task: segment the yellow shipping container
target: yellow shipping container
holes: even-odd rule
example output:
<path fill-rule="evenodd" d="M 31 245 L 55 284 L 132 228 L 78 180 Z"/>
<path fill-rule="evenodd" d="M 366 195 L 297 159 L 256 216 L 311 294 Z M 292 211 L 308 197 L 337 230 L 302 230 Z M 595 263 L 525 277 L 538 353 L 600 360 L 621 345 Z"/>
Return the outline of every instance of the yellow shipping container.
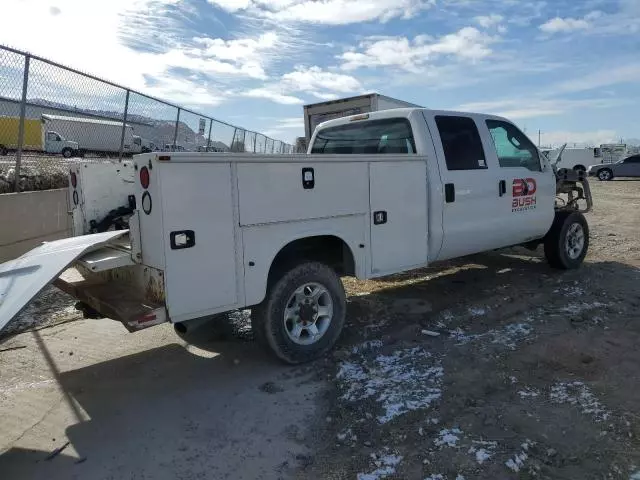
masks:
<path fill-rule="evenodd" d="M 18 144 L 19 126 L 19 117 L 0 117 L 0 152 L 4 149 L 13 150 L 17 149 Z M 25 119 L 24 128 L 24 150 L 34 150 L 41 151 L 43 148 L 43 130 L 41 120 L 35 119 Z"/>

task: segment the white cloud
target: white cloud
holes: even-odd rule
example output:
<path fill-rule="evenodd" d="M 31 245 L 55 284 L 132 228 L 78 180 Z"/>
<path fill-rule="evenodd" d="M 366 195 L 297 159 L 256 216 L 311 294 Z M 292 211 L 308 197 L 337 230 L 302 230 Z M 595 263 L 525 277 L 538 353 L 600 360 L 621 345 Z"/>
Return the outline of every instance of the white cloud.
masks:
<path fill-rule="evenodd" d="M 265 31 L 251 38 L 226 39 L 203 37 L 191 38 L 179 20 L 178 9 L 184 6 L 179 0 L 112 0 L 103 3 L 98 12 L 92 2 L 81 0 L 56 0 L 54 9 L 38 0 L 3 3 L 3 14 L 10 18 L 29 18 L 29 28 L 38 35 L 24 35 L 24 25 L 19 22 L 5 22 L 0 30 L 0 43 L 13 46 L 143 92 L 176 103 L 187 102 L 189 106 L 199 105 L 212 106 L 224 101 L 229 92 L 219 85 L 232 77 L 247 79 L 267 79 L 266 68 L 285 48 L 282 39 L 273 31 Z M 47 66 L 47 82 L 65 84 L 64 89 L 84 95 L 89 87 L 78 80 L 71 82 L 67 73 Z M 91 93 L 97 97 L 108 94 L 108 88 L 91 84 Z M 187 78 L 174 74 L 176 68 L 189 70 L 194 74 Z M 147 44 L 152 48 L 141 50 L 130 47 L 132 42 L 139 46 Z M 51 87 L 49 95 L 57 95 L 56 88 Z"/>
<path fill-rule="evenodd" d="M 239 93 L 241 96 L 253 98 L 261 98 L 273 101 L 274 102 L 286 105 L 295 105 L 304 103 L 302 99 L 285 93 L 277 86 L 270 87 L 263 87 L 251 89 Z"/>
<path fill-rule="evenodd" d="M 352 70 L 360 68 L 387 67 L 396 67 L 409 71 L 418 72 L 430 61 L 443 56 L 451 56 L 464 60 L 478 60 L 490 55 L 493 51 L 488 47 L 498 39 L 484 33 L 473 27 L 465 27 L 457 32 L 445 35 L 435 40 L 425 35 L 420 35 L 411 40 L 405 37 L 392 37 L 378 38 L 374 37 L 361 42 L 359 49 L 345 52 L 338 57 L 342 60 L 342 69 L 347 70 Z"/>
<path fill-rule="evenodd" d="M 351 76 L 343 74 L 326 71 L 317 66 L 313 66 L 309 68 L 297 67 L 294 71 L 284 74 L 281 79 L 281 83 L 288 89 L 295 91 L 315 92 L 317 97 L 320 90 L 328 90 L 332 92 L 348 93 L 357 91 L 362 89 L 362 86 L 358 80 Z"/>
<path fill-rule="evenodd" d="M 567 18 L 556 17 L 551 19 L 539 26 L 539 29 L 544 32 L 550 34 L 562 32 L 570 32 L 578 30 L 585 30 L 591 27 L 591 23 L 588 21 L 591 17 L 587 16 L 587 17 L 580 19 L 567 17 Z"/>
<path fill-rule="evenodd" d="M 561 131 L 541 132 L 541 145 L 550 146 L 558 146 L 566 143 L 570 146 L 595 146 L 604 143 L 618 142 L 619 136 L 616 131 L 603 129 L 594 131 Z"/>
<path fill-rule="evenodd" d="M 497 25 L 501 23 L 504 19 L 503 15 L 495 14 L 489 14 L 491 15 L 477 16 L 474 19 L 479 25 L 485 28 L 489 28 Z"/>
<path fill-rule="evenodd" d="M 339 94 L 360 93 L 363 88 L 360 82 L 352 76 L 323 70 L 319 66 L 306 67 L 298 66 L 293 71 L 283 74 L 277 81 L 260 88 L 256 88 L 243 93 L 241 95 L 268 99 L 280 104 L 299 104 L 304 102 L 299 98 L 291 93 L 304 93 L 322 99 L 332 99 L 337 98 Z"/>
<path fill-rule="evenodd" d="M 230 12 L 242 12 L 253 16 L 271 19 L 276 21 L 339 25 L 370 21 L 379 21 L 383 22 L 396 18 L 411 18 L 420 11 L 435 5 L 435 0 L 207 0 L 212 4 Z"/>
<path fill-rule="evenodd" d="M 293 135 L 298 136 L 304 135 L 304 123 L 301 115 L 300 117 L 278 118 L 267 118 L 271 127 L 270 129 L 265 131 L 265 135 L 272 136 L 286 136 L 288 137 Z"/>
<path fill-rule="evenodd" d="M 328 92 L 319 92 L 311 91 L 310 94 L 315 97 L 319 99 L 327 101 L 332 100 L 334 100 L 340 98 L 339 94 Z"/>
<path fill-rule="evenodd" d="M 466 103 L 455 108 L 458 110 L 479 112 L 493 114 L 505 117 L 511 119 L 516 119 L 531 118 L 563 114 L 574 109 L 603 109 L 615 107 L 625 103 L 623 99 L 607 98 L 573 99 L 531 97 L 518 97 L 491 101 Z"/>
<path fill-rule="evenodd" d="M 607 68 L 602 64 L 595 72 L 578 76 L 578 77 L 551 86 L 550 90 L 556 92 L 576 92 L 589 90 L 619 84 L 640 82 L 640 63 L 636 63 L 617 67 Z"/>

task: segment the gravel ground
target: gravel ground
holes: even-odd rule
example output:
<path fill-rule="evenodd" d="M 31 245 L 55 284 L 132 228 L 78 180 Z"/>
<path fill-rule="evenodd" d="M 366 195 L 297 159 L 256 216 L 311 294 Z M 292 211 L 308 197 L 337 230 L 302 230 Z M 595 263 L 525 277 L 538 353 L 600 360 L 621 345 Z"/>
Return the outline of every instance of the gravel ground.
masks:
<path fill-rule="evenodd" d="M 74 320 L 68 299 L 50 290 L 19 319 L 18 329 L 54 324 L 43 330 L 7 337 L 0 346 L 0 452 L 0 470 L 13 478 L 221 478 L 425 479 L 440 480 L 523 478 L 576 479 L 640 479 L 640 362 L 639 285 L 640 275 L 640 182 L 620 180 L 592 184 L 596 207 L 588 216 L 591 232 L 591 249 L 583 269 L 569 272 L 550 271 L 540 253 L 519 249 L 483 254 L 438 266 L 374 281 L 345 280 L 349 295 L 347 327 L 335 351 L 325 359 L 299 367 L 281 367 L 254 347 L 246 315 L 235 315 L 225 327 L 206 327 L 187 343 L 178 339 L 167 325 L 128 335 L 116 322 Z"/>

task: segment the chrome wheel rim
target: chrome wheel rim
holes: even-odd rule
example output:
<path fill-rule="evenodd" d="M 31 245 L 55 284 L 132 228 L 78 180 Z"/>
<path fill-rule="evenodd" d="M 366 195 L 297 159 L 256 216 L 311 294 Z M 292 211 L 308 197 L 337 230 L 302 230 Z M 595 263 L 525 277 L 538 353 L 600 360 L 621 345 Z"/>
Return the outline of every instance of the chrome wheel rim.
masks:
<path fill-rule="evenodd" d="M 599 173 L 599 178 L 602 180 L 608 180 L 610 177 L 609 171 L 605 170 L 604 170 L 600 172 Z"/>
<path fill-rule="evenodd" d="M 327 331 L 333 318 L 333 302 L 330 294 L 326 287 L 318 283 L 305 283 L 293 292 L 285 307 L 283 318 L 285 330 L 289 339 L 299 345 L 310 345 L 319 341 Z"/>
<path fill-rule="evenodd" d="M 573 223 L 569 228 L 566 235 L 565 242 L 565 248 L 566 252 L 570 259 L 575 260 L 581 255 L 584 248 L 585 240 L 585 236 L 583 227 L 577 223 Z"/>

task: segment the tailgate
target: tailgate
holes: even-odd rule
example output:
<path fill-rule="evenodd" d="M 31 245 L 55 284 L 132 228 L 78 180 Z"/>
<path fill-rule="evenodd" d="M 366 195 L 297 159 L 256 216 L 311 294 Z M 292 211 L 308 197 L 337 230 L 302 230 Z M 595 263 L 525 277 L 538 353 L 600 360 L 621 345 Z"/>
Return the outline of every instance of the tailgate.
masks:
<path fill-rule="evenodd" d="M 54 280 L 71 264 L 77 259 L 87 253 L 103 246 L 111 241 L 128 233 L 128 229 L 74 237 L 45 243 L 16 259 L 0 265 L 0 330 L 20 312 L 43 288 Z"/>

